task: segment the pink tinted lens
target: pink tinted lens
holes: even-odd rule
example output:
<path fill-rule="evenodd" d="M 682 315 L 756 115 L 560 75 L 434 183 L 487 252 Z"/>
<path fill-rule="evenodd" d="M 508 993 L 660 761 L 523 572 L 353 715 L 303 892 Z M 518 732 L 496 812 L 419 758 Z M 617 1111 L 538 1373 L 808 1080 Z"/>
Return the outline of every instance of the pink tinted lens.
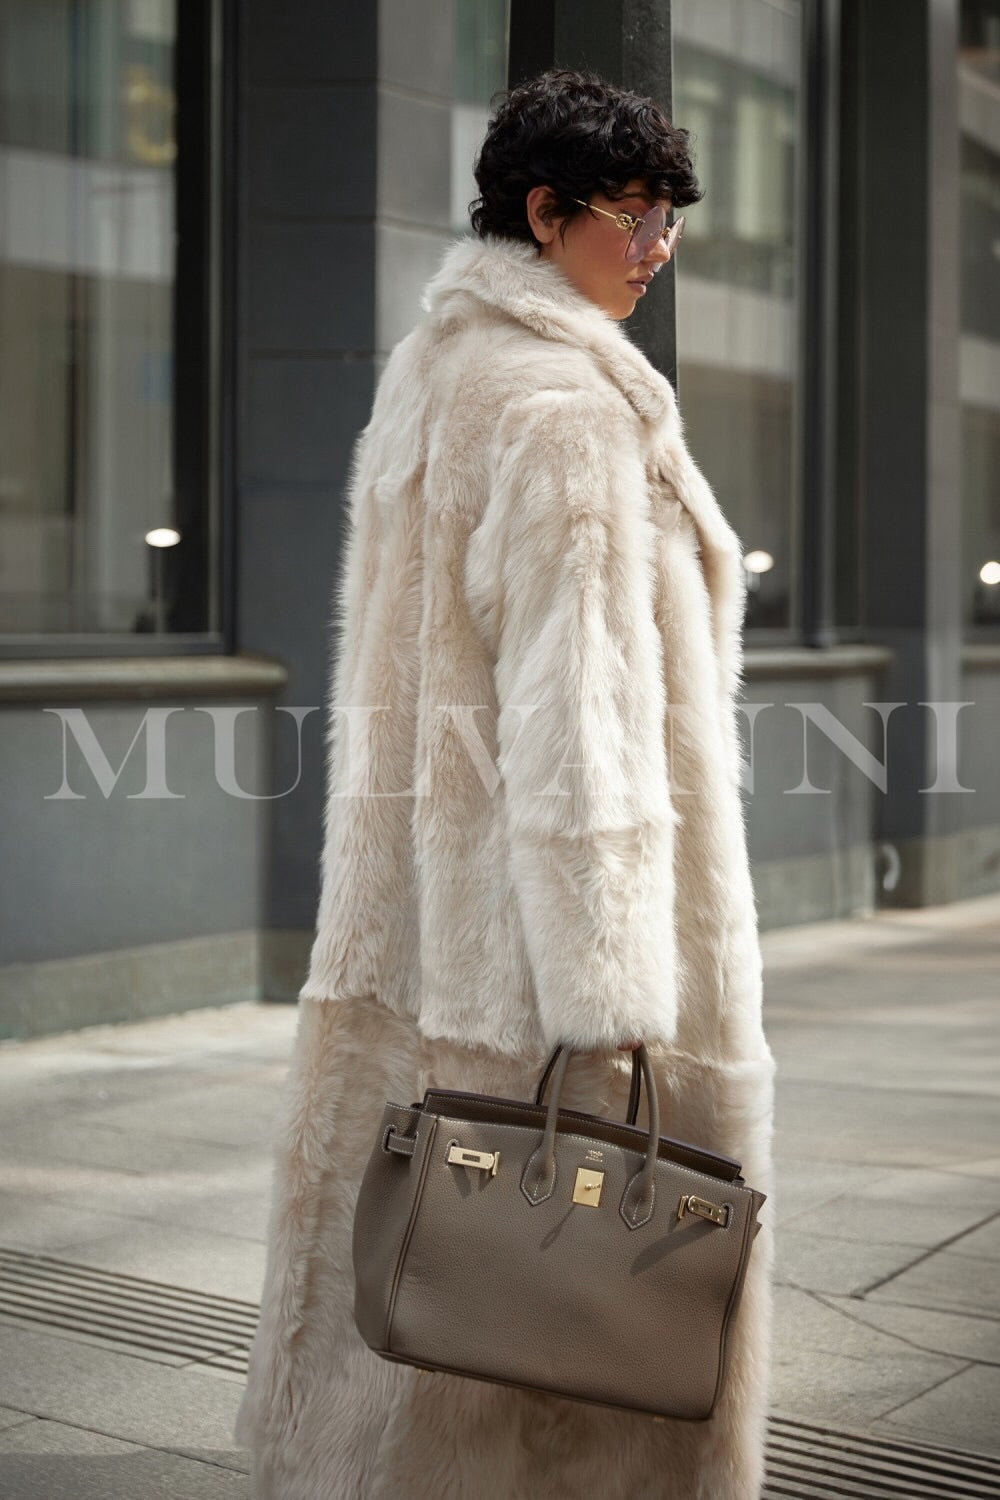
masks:
<path fill-rule="evenodd" d="M 668 231 L 666 225 L 666 212 L 661 208 L 650 211 L 644 218 L 643 224 L 634 232 L 628 247 L 626 257 L 629 262 L 635 263 L 643 259 L 653 248 L 666 233 L 668 249 L 673 250 L 679 238 L 679 226 L 683 224 L 683 218 Z"/>
<path fill-rule="evenodd" d="M 642 259 L 656 243 L 664 231 L 666 220 L 665 212 L 660 208 L 650 210 L 644 217 L 642 224 L 634 231 L 628 246 L 626 257 L 628 261 L 635 263 Z"/>

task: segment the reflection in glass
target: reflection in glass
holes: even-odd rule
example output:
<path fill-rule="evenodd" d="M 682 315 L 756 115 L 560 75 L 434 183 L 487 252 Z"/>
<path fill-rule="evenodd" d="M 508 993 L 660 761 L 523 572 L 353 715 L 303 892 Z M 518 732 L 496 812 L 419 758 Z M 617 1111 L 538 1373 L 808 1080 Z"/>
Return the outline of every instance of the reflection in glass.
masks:
<path fill-rule="evenodd" d="M 173 555 L 152 567 L 146 535 L 156 527 L 176 526 L 174 405 L 176 220 L 176 6 L 173 0 L 127 0 L 111 5 L 64 0 L 8 0 L 0 15 L 0 404 L 0 635 L 152 633 L 169 628 Z M 184 527 L 179 545 L 170 551 L 184 560 Z M 154 571 L 162 576 L 154 597 Z"/>
<path fill-rule="evenodd" d="M 964 619 L 969 627 L 1000 626 L 1000 403 L 1000 3 L 996 0 L 962 0 L 958 65 L 960 136 L 961 248 L 961 302 L 960 377 L 962 437 L 962 587 Z"/>
<path fill-rule="evenodd" d="M 695 168 L 706 197 L 688 208 L 683 250 L 677 261 L 678 362 L 680 397 L 691 448 L 748 551 L 769 554 L 773 564 L 751 576 L 747 627 L 793 628 L 798 506 L 793 487 L 794 398 L 800 375 L 797 360 L 797 155 L 799 139 L 801 7 L 797 0 L 721 0 L 708 10 L 696 0 L 673 0 L 674 66 L 674 121 L 690 131 Z"/>
<path fill-rule="evenodd" d="M 479 194 L 473 171 L 475 157 L 486 131 L 490 113 L 489 102 L 493 94 L 506 86 L 509 25 L 509 0 L 455 0 L 454 96 L 452 106 L 452 175 L 451 220 L 455 234 L 469 234 L 469 203 Z"/>

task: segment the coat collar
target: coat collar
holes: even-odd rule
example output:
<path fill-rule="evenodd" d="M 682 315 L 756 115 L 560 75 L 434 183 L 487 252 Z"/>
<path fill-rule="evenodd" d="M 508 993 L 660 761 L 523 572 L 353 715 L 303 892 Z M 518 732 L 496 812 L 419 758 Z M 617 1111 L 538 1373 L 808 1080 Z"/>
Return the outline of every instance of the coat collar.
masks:
<path fill-rule="evenodd" d="M 422 308 L 434 321 L 467 311 L 470 298 L 489 305 L 544 337 L 565 342 L 590 353 L 652 429 L 648 461 L 650 475 L 664 482 L 689 512 L 697 528 L 704 575 L 713 607 L 713 627 L 724 694 L 732 701 L 742 667 L 742 632 L 746 583 L 742 568 L 740 539 L 721 511 L 712 489 L 687 449 L 682 418 L 673 387 L 628 337 L 620 324 L 580 292 L 552 262 L 540 259 L 534 245 L 495 236 L 465 237 L 449 245 L 438 270 L 423 290 Z"/>
<path fill-rule="evenodd" d="M 544 337 L 567 342 L 592 353 L 641 416 L 653 424 L 676 414 L 676 396 L 669 382 L 649 362 L 616 321 L 578 290 L 554 263 L 540 258 L 534 245 L 497 236 L 465 237 L 449 246 L 438 271 L 425 288 L 421 306 L 432 316 L 448 313 L 456 300 L 470 295 L 493 306 Z"/>
<path fill-rule="evenodd" d="M 552 262 L 540 259 L 534 245 L 498 236 L 466 236 L 448 246 L 438 270 L 423 291 L 422 308 L 434 320 L 443 320 L 467 307 L 470 298 L 489 305 L 548 339 L 560 340 L 590 353 L 624 394 L 639 415 L 652 426 L 649 461 L 652 470 L 673 478 L 678 467 L 691 462 L 683 436 L 684 424 L 673 387 L 628 337 L 622 326 L 577 289 Z M 727 551 L 739 550 L 739 540 L 724 516 L 707 482 L 675 485 L 698 527 L 703 544 Z"/>

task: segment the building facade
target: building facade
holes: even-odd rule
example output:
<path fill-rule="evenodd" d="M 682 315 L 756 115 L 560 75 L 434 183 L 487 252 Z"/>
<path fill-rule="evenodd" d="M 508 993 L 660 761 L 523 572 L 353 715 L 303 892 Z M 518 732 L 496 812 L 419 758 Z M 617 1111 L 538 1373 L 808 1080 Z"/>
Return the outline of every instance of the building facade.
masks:
<path fill-rule="evenodd" d="M 305 971 L 317 900 L 332 593 L 348 460 L 387 353 L 420 316 L 419 293 L 453 237 L 467 231 L 474 158 L 495 90 L 548 64 L 587 66 L 656 98 L 688 129 L 704 199 L 689 210 L 682 248 L 628 326 L 677 387 L 692 449 L 744 543 L 749 592 L 745 710 L 748 832 L 762 927 L 955 900 L 1000 889 L 1000 0 L 407 0 L 347 8 L 308 0 L 10 0 L 0 13 L 0 678 L 5 858 L 0 875 L 0 1037 L 254 997 L 294 1000 Z"/>

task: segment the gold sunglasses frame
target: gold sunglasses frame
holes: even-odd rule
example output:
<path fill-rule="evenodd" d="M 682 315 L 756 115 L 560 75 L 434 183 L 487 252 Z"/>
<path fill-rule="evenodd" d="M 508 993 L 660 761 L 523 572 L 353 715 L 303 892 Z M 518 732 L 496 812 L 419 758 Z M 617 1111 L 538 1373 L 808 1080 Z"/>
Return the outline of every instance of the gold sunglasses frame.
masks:
<path fill-rule="evenodd" d="M 636 232 L 645 222 L 645 217 L 637 218 L 623 211 L 617 214 L 601 209 L 590 203 L 573 197 L 571 201 L 614 220 L 621 229 L 629 231 L 630 238 L 625 250 L 625 256 L 627 260 L 628 251 Z M 666 240 L 668 252 L 672 257 L 682 237 L 685 218 L 684 214 L 673 225 L 665 226 L 660 238 Z"/>

